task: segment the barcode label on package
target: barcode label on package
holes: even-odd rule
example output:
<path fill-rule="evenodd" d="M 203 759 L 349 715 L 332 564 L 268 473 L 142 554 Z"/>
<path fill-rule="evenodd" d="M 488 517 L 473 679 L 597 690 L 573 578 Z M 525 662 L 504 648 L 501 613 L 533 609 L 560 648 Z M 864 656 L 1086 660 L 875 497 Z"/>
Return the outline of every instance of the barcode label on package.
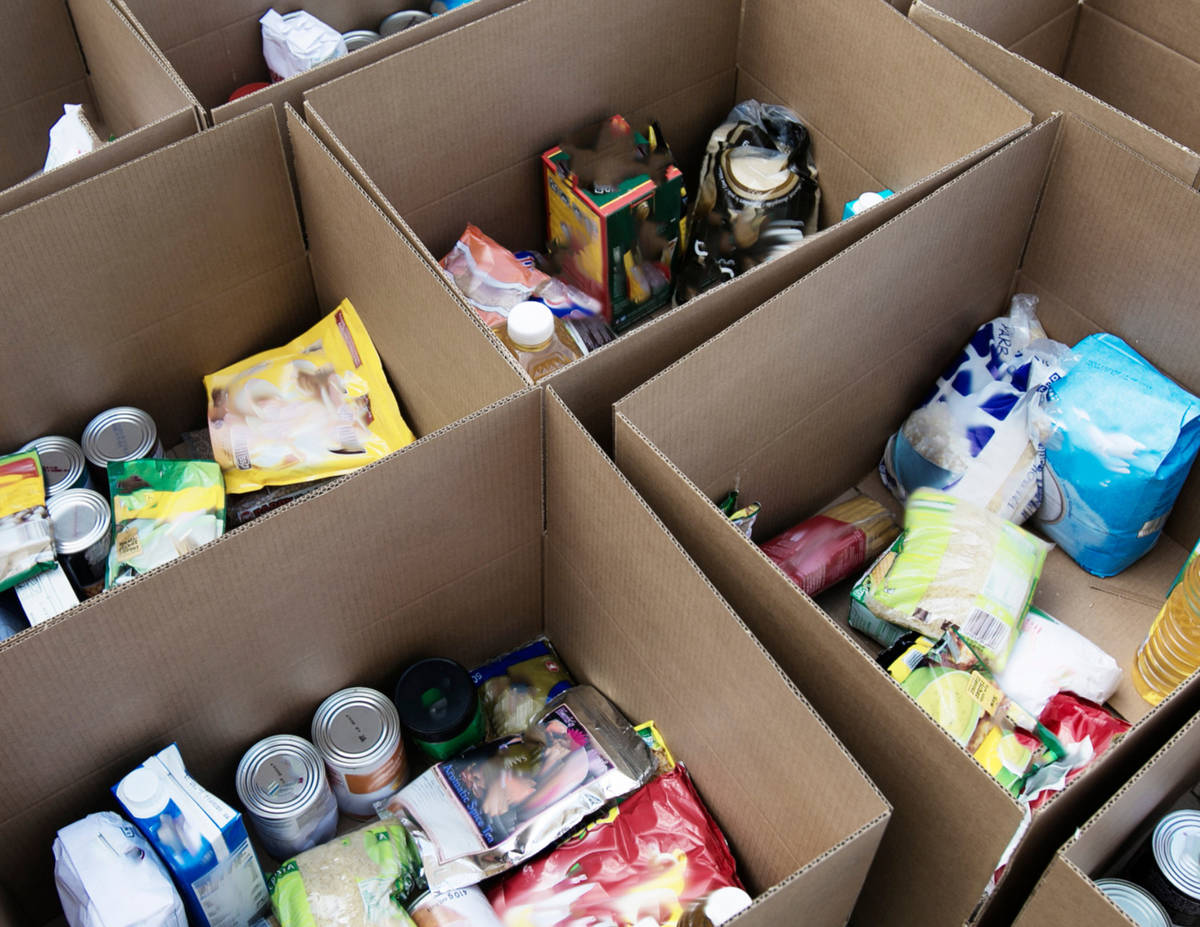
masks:
<path fill-rule="evenodd" d="M 967 619 L 960 627 L 960 633 L 965 637 L 985 648 L 994 652 L 1003 652 L 1008 640 L 1011 629 L 1000 619 L 983 609 L 974 606 L 970 612 Z"/>

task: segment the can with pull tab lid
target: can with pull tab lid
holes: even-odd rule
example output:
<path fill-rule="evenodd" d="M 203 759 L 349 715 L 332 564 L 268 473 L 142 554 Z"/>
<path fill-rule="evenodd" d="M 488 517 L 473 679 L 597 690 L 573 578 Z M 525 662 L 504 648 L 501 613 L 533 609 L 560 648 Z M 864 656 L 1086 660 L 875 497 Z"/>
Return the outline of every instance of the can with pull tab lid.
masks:
<path fill-rule="evenodd" d="M 404 785 L 407 767 L 398 713 L 394 704 L 382 693 L 366 687 L 353 687 L 334 693 L 319 706 L 312 722 L 312 740 L 325 763 L 329 779 L 339 807 L 344 814 L 363 819 L 375 817 L 375 803 L 393 796 Z"/>
<path fill-rule="evenodd" d="M 1140 886 L 1121 879 L 1110 878 L 1096 880 L 1096 887 L 1140 927 L 1172 927 L 1171 921 L 1166 911 L 1152 894 Z"/>
<path fill-rule="evenodd" d="M 60 562 L 68 577 L 83 597 L 95 595 L 104 590 L 107 561 L 111 540 L 111 510 L 105 497 L 90 489 L 68 489 L 47 500 L 47 508 L 53 528 L 55 548 Z"/>
<path fill-rule="evenodd" d="M 110 409 L 97 415 L 86 427 L 83 433 L 81 443 L 83 451 L 89 462 L 103 471 L 109 462 L 134 460 L 149 457 L 161 457 L 163 452 L 156 425 L 148 413 L 134 407 L 124 406 Z"/>
<path fill-rule="evenodd" d="M 19 451 L 36 451 L 43 468 L 47 499 L 65 490 L 79 488 L 94 489 L 83 451 L 79 444 L 65 436 L 52 435 L 38 438 L 25 444 Z"/>
<path fill-rule="evenodd" d="M 1129 868 L 1131 880 L 1147 889 L 1161 904 L 1176 927 L 1200 927 L 1200 811 L 1180 810 L 1165 815 L 1155 827 L 1150 838 L 1134 858 Z"/>
<path fill-rule="evenodd" d="M 278 860 L 285 860 L 333 838 L 337 830 L 338 805 L 327 779 L 323 761 L 311 743 L 294 735 L 273 735 L 257 742 L 242 757 L 236 773 L 237 793 L 265 849 Z"/>

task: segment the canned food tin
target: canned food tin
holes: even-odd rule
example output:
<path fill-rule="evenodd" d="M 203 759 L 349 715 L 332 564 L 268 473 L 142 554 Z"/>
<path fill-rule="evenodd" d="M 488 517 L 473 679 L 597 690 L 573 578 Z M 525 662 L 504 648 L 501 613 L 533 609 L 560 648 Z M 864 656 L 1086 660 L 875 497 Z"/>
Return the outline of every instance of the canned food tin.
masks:
<path fill-rule="evenodd" d="M 21 447 L 20 451 L 35 450 L 43 467 L 47 498 L 65 490 L 76 488 L 94 489 L 87 467 L 83 451 L 79 444 L 68 437 L 53 435 L 36 439 Z"/>
<path fill-rule="evenodd" d="M 85 455 L 92 464 L 103 470 L 109 461 L 123 461 L 162 456 L 162 446 L 158 439 L 157 428 L 152 418 L 145 412 L 137 408 L 125 406 L 111 409 L 98 415 L 88 424 L 83 433 L 81 443 Z"/>
<path fill-rule="evenodd" d="M 348 52 L 353 52 L 377 41 L 381 38 L 380 34 L 371 30 L 354 30 L 342 34 L 342 37 L 345 42 Z"/>
<path fill-rule="evenodd" d="M 406 762 L 398 714 L 394 704 L 382 693 L 366 687 L 353 687 L 334 693 L 319 706 L 312 722 L 312 739 L 325 764 L 339 808 L 346 814 L 363 819 L 375 817 L 374 804 L 390 797 L 402 787 L 406 774 Z"/>
<path fill-rule="evenodd" d="M 427 892 L 418 897 L 409 908 L 410 916 L 417 927 L 462 927 L 466 925 L 473 927 L 503 927 L 503 923 L 496 914 L 483 893 L 476 885 L 441 893 Z"/>
<path fill-rule="evenodd" d="M 382 37 L 390 36 L 432 18 L 430 13 L 418 10 L 403 10 L 390 15 L 383 20 L 380 26 L 379 32 Z"/>
<path fill-rule="evenodd" d="M 53 528 L 56 553 L 66 573 L 81 594 L 86 597 L 103 591 L 111 536 L 111 511 L 106 498 L 91 489 L 68 489 L 47 500 L 47 507 Z"/>
<path fill-rule="evenodd" d="M 236 774 L 236 789 L 248 816 L 268 853 L 282 861 L 333 838 L 336 834 L 338 814 L 337 802 L 327 780 L 323 762 L 312 744 L 302 738 L 291 735 L 275 735 L 261 740 L 249 749 L 241 759 Z"/>
<path fill-rule="evenodd" d="M 1166 911 L 1154 896 L 1140 886 L 1124 880 L 1112 878 L 1097 880 L 1095 884 L 1102 892 L 1140 927 L 1171 927 L 1171 921 Z"/>
<path fill-rule="evenodd" d="M 1150 891 L 1162 905 L 1173 923 L 1179 927 L 1200 927 L 1200 853 L 1196 849 L 1200 844 L 1200 811 L 1181 810 L 1167 814 L 1159 821 L 1147 843 L 1138 854 L 1131 866 L 1132 880 Z"/>

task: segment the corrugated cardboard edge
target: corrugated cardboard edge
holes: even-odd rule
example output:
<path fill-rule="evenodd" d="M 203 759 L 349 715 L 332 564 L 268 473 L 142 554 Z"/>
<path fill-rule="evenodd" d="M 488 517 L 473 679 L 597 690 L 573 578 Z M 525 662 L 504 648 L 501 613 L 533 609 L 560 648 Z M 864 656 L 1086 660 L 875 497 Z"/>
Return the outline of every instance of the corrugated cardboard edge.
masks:
<path fill-rule="evenodd" d="M 1200 154 L 1038 65 L 1006 49 L 991 39 L 920 0 L 915 1 L 909 11 L 909 18 L 937 40 L 965 59 L 975 67 L 986 72 L 987 66 L 978 56 L 981 49 L 993 56 L 1004 56 L 1016 66 L 1026 68 L 1044 82 L 1051 82 L 1067 95 L 1076 97 L 1083 105 L 1074 111 L 1081 119 L 1095 121 L 1098 117 L 1107 123 L 1129 126 L 1136 134 L 1151 138 L 1163 151 L 1160 162 L 1165 169 L 1190 185 L 1200 188 Z M 1149 160 L 1159 161 L 1159 157 L 1149 153 Z"/>
<path fill-rule="evenodd" d="M 214 541 L 136 577 L 118 587 L 107 590 L 52 618 L 0 643 L 0 654 L 65 621 L 69 621 L 98 605 L 107 602 L 127 589 L 148 582 L 152 582 L 177 565 L 199 556 L 232 538 L 240 536 L 312 499 L 323 496 L 367 472 L 386 465 L 396 457 L 433 442 L 441 436 L 483 416 L 493 410 L 521 400 L 536 390 L 527 389 L 517 392 L 440 429 L 434 431 L 372 463 L 337 478 L 313 490 L 309 494 L 291 501 L 223 534 Z M 544 524 L 544 494 L 543 490 L 543 520 Z"/>
<path fill-rule="evenodd" d="M 169 60 L 159 47 L 153 38 L 132 12 L 124 0 L 109 0 L 118 11 L 132 30 L 146 47 L 158 60 L 164 69 L 179 88 L 188 98 L 195 110 L 197 119 L 202 128 L 211 126 L 207 112 L 184 82 Z"/>
<path fill-rule="evenodd" d="M 751 910 L 760 910 L 771 905 L 771 899 L 789 886 L 806 877 L 824 863 L 844 854 L 850 858 L 845 863 L 849 869 L 865 854 L 867 862 L 872 859 L 892 813 L 891 804 L 812 705 L 748 628 L 628 479 L 604 453 L 597 442 L 583 427 L 552 386 L 540 387 L 545 391 L 547 404 L 553 404 L 573 425 L 582 437 L 637 502 L 655 526 L 688 565 L 701 583 L 723 607 L 730 618 L 749 640 L 790 692 L 829 737 L 842 757 L 860 776 L 880 803 L 880 812 L 855 831 L 795 872 L 760 895 Z M 865 878 L 868 866 L 862 865 L 858 870 L 859 876 Z M 771 923 L 788 923 L 785 919 Z"/>

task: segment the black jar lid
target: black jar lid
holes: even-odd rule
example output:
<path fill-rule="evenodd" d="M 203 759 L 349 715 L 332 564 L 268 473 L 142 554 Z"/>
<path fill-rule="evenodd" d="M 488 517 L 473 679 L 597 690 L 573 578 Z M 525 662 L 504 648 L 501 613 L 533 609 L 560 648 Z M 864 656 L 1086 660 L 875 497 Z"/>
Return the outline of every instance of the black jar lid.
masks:
<path fill-rule="evenodd" d="M 464 732 L 474 722 L 478 709 L 477 692 L 470 675 L 465 668 L 455 661 L 445 658 L 429 658 L 413 664 L 406 669 L 396 685 L 394 699 L 402 723 L 417 739 L 432 743 L 450 740 Z"/>

